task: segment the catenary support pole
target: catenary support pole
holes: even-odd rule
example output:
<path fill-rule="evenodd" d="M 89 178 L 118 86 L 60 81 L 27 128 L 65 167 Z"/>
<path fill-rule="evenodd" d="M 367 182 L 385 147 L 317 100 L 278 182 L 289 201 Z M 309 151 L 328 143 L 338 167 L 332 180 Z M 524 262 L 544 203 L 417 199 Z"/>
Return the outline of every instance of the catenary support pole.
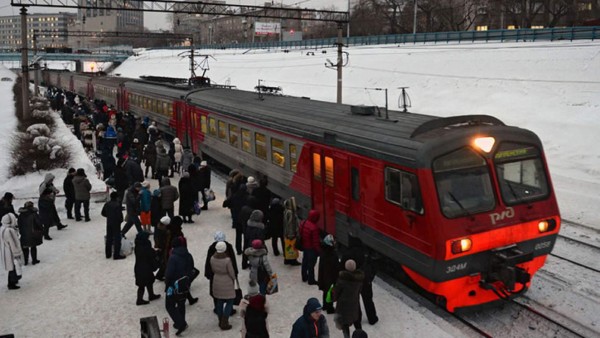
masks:
<path fill-rule="evenodd" d="M 20 11 L 21 21 L 21 59 L 22 101 L 22 110 L 23 108 L 22 117 L 25 121 L 30 118 L 29 105 L 29 82 L 28 63 L 28 59 L 27 22 L 27 7 L 22 7 Z"/>
<path fill-rule="evenodd" d="M 37 53 L 37 36 L 35 33 L 33 36 L 33 46 L 34 58 L 35 62 L 33 66 L 34 76 L 34 87 L 35 85 L 34 91 L 34 95 L 37 96 L 39 95 L 39 84 L 40 86 L 39 79 L 39 61 L 36 57 Z"/>
<path fill-rule="evenodd" d="M 337 101 L 338 105 L 342 103 L 342 71 L 343 63 L 342 48 L 343 44 L 342 40 L 343 30 L 343 24 L 338 22 L 338 31 L 337 48 L 338 46 L 337 53 Z"/>

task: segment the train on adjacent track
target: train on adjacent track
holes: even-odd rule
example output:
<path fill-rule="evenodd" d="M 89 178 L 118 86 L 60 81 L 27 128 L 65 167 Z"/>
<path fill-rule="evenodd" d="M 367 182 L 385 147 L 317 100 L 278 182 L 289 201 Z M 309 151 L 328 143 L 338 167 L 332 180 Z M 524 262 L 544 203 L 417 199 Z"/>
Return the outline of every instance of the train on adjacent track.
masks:
<path fill-rule="evenodd" d="M 445 118 L 393 111 L 383 117 L 372 107 L 353 106 L 280 95 L 268 95 L 222 87 L 173 85 L 115 77 L 99 77 L 55 71 L 45 71 L 44 80 L 48 83 L 91 99 L 101 99 L 139 117 L 147 116 L 156 121 L 163 132 L 177 137 L 194 151 L 232 168 L 239 168 L 247 175 L 267 175 L 271 191 L 285 198 L 295 196 L 302 215 L 313 209 L 320 211 L 319 228 L 335 236 L 343 246 L 354 240 L 389 259 L 393 267 L 450 312 L 471 308 L 514 297 L 528 289 L 534 275 L 544 264 L 555 243 L 560 226 L 560 216 L 541 141 L 533 132 L 505 124 L 496 118 L 485 115 L 465 115 Z"/>

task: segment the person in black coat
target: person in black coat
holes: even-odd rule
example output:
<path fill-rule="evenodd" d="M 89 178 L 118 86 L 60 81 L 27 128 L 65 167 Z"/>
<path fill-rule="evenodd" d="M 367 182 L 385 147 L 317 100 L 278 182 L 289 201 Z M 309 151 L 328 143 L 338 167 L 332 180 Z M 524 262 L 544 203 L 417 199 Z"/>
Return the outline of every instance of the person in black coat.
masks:
<path fill-rule="evenodd" d="M 191 255 L 183 244 L 181 238 L 177 237 L 172 241 L 171 245 L 173 249 L 168 261 L 165 276 L 165 290 L 167 294 L 165 304 L 166 309 L 174 323 L 173 325 L 177 330 L 176 335 L 178 336 L 188 328 L 188 325 L 185 318 L 185 304 L 186 298 L 181 299 L 175 296 L 173 292 L 174 287 L 176 281 L 185 276 L 188 276 L 189 271 L 193 269 L 193 259 Z"/>
<path fill-rule="evenodd" d="M 212 257 L 216 252 L 216 244 L 219 242 L 224 242 L 226 245 L 226 250 L 225 252 L 230 259 L 232 263 L 235 275 L 237 277 L 239 273 L 236 256 L 232 245 L 226 241 L 226 235 L 221 231 L 216 231 L 214 237 L 214 241 L 209 247 L 207 253 L 205 264 L 205 271 L 204 275 L 209 281 L 209 291 L 210 295 L 213 299 L 214 306 L 213 308 L 213 312 L 217 313 L 217 300 L 213 297 L 212 292 L 212 284 L 214 275 L 210 261 Z M 231 315 L 235 314 L 235 309 L 231 314 Z"/>
<path fill-rule="evenodd" d="M 124 159 L 119 159 L 115 168 L 114 173 L 114 187 L 118 195 L 118 201 L 122 204 L 124 197 L 126 191 L 129 186 L 127 176 L 125 170 L 123 167 Z"/>
<path fill-rule="evenodd" d="M 14 206 L 12 204 L 14 197 L 13 193 L 7 192 L 6 192 L 2 199 L 0 201 L 0 219 L 9 212 L 15 214 Z"/>
<path fill-rule="evenodd" d="M 107 219 L 106 224 L 105 254 L 107 259 L 114 258 L 115 260 L 124 259 L 125 257 L 120 254 L 121 246 L 121 228 L 120 226 L 123 221 L 123 215 L 121 205 L 118 199 L 119 197 L 117 192 L 112 192 L 110 195 L 110 201 L 105 203 L 101 212 L 101 215 Z"/>
<path fill-rule="evenodd" d="M 116 163 L 115 158 L 112 153 L 112 149 L 108 150 L 109 149 L 104 149 L 101 153 L 101 161 L 103 169 L 103 179 L 107 179 L 113 175 L 115 171 L 116 167 Z"/>
<path fill-rule="evenodd" d="M 328 338 L 330 337 L 328 324 L 326 318 L 322 313 L 322 307 L 316 298 L 310 298 L 304 307 L 302 316 L 297 319 L 293 325 L 290 338 Z"/>
<path fill-rule="evenodd" d="M 158 267 L 158 262 L 156 258 L 156 254 L 149 239 L 149 233 L 144 231 L 137 234 L 135 241 L 135 257 L 136 259 L 134 269 L 136 285 L 138 286 L 136 305 L 142 305 L 147 304 L 151 301 L 160 298 L 160 295 L 155 294 L 153 288 L 153 284 L 155 280 L 154 272 Z M 143 300 L 144 293 L 144 289 L 147 289 L 149 297 L 149 301 Z"/>
<path fill-rule="evenodd" d="M 73 208 L 75 201 L 75 190 L 73 184 L 73 179 L 76 173 L 75 168 L 70 168 L 63 182 L 63 188 L 65 195 L 65 207 L 67 214 L 67 219 L 74 219 L 73 214 Z"/>
<path fill-rule="evenodd" d="M 365 274 L 360 270 L 356 270 L 356 262 L 350 259 L 345 262 L 345 269 L 340 272 L 335 286 L 333 295 L 336 306 L 334 319 L 337 328 L 341 328 L 345 338 L 350 338 L 350 326 L 354 325 L 355 329 L 361 329 L 360 292 Z"/>
<path fill-rule="evenodd" d="M 150 169 L 150 174 L 153 179 L 155 178 L 155 172 L 156 170 L 155 165 L 157 156 L 156 147 L 155 147 L 153 142 L 150 141 L 146 146 L 143 153 L 143 157 L 145 162 L 145 175 L 146 179 L 148 176 L 148 172 Z"/>
<path fill-rule="evenodd" d="M 248 222 L 253 211 L 257 209 L 257 203 L 256 199 L 252 195 L 248 195 L 246 199 L 246 203 L 243 205 L 238 214 L 238 220 L 236 224 L 236 249 L 237 251 L 238 231 L 240 234 L 240 239 L 242 242 L 242 269 L 248 268 L 247 259 L 243 254 L 243 250 L 251 246 L 251 241 L 248 241 L 246 230 Z M 264 240 L 264 236 L 260 239 Z M 243 236 L 243 242 L 242 239 L 242 234 Z"/>
<path fill-rule="evenodd" d="M 266 236 L 272 236 L 272 246 L 274 255 L 277 256 L 280 254 L 278 248 L 278 241 L 281 241 L 282 251 L 285 250 L 285 246 L 283 234 L 283 228 L 284 210 L 285 210 L 283 206 L 278 198 L 274 198 L 271 202 L 269 208 L 266 227 L 267 227 L 267 232 Z"/>
<path fill-rule="evenodd" d="M 128 185 L 130 186 L 137 182 L 141 182 L 144 181 L 144 174 L 141 168 L 140 164 L 139 164 L 133 160 L 126 158 L 123 164 L 123 167 L 127 176 L 128 181 Z"/>
<path fill-rule="evenodd" d="M 45 189 L 40 197 L 38 201 L 38 206 L 39 214 L 41 221 L 43 225 L 43 238 L 47 240 L 53 240 L 49 235 L 49 229 L 54 225 L 55 221 L 55 210 L 54 201 L 52 197 L 53 191 L 49 189 Z"/>
<path fill-rule="evenodd" d="M 24 264 L 28 266 L 29 254 L 31 251 L 32 264 L 34 265 L 40 262 L 37 258 L 37 247 L 43 243 L 43 226 L 33 202 L 29 201 L 24 204 L 24 207 L 19 209 L 18 223 L 19 231 L 21 236 L 20 240 L 24 255 Z"/>
<path fill-rule="evenodd" d="M 152 194 L 151 203 L 151 222 L 152 226 L 154 226 L 158 225 L 161 219 L 164 215 L 165 214 L 162 208 L 160 191 L 159 189 L 155 189 Z"/>
<path fill-rule="evenodd" d="M 379 321 L 373 299 L 372 283 L 377 273 L 377 260 L 369 253 L 361 243 L 353 240 L 351 240 L 346 254 L 343 255 L 342 259 L 342 263 L 344 263 L 348 260 L 354 260 L 358 269 L 360 269 L 364 274 L 363 282 L 360 294 L 368 321 L 371 326 L 375 324 Z"/>
<path fill-rule="evenodd" d="M 179 203 L 179 214 L 183 219 L 183 223 L 194 223 L 192 219 L 192 215 L 194 214 L 194 201 L 197 197 L 196 192 L 194 188 L 191 184 L 190 176 L 188 172 L 184 172 L 182 175 L 178 185 L 180 198 Z"/>
<path fill-rule="evenodd" d="M 263 212 L 265 219 L 269 219 L 269 208 L 272 197 L 272 192 L 267 188 L 268 182 L 268 176 L 262 176 L 259 180 L 259 186 L 252 191 L 252 195 L 257 199 L 257 208 Z"/>
<path fill-rule="evenodd" d="M 123 238 L 133 225 L 135 225 L 137 231 L 142 232 L 143 230 L 141 226 L 140 215 L 141 210 L 140 197 L 139 193 L 142 187 L 141 182 L 135 182 L 127 191 L 125 195 L 126 207 L 126 223 L 122 230 Z"/>
<path fill-rule="evenodd" d="M 333 302 L 329 303 L 326 302 L 326 297 L 330 287 L 336 283 L 341 267 L 338 256 L 335 249 L 335 242 L 334 238 L 331 234 L 327 234 L 324 238 L 321 244 L 321 250 L 318 269 L 318 284 L 319 290 L 321 290 L 323 294 L 323 309 L 327 311 L 328 314 L 334 313 L 334 309 Z"/>
<path fill-rule="evenodd" d="M 200 166 L 198 172 L 199 179 L 198 183 L 199 183 L 198 189 L 202 195 L 203 203 L 202 210 L 207 210 L 208 202 L 207 196 L 205 190 L 206 189 L 210 189 L 211 183 L 211 170 L 208 166 L 207 161 L 201 161 Z"/>

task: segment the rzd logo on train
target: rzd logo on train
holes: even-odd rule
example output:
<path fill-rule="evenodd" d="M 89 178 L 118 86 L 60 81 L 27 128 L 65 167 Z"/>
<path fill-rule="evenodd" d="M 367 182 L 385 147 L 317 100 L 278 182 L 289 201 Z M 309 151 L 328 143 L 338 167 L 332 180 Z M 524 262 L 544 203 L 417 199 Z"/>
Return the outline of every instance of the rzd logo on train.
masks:
<path fill-rule="evenodd" d="M 508 207 L 507 209 L 501 212 L 497 213 L 491 213 L 490 215 L 491 221 L 494 225 L 499 221 L 501 221 L 506 219 L 513 218 L 515 215 L 514 209 L 512 207 Z"/>

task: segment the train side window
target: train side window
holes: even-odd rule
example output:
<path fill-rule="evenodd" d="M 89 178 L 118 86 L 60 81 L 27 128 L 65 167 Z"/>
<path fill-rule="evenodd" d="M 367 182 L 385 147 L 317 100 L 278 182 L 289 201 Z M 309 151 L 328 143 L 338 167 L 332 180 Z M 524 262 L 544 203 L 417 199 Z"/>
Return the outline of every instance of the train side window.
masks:
<path fill-rule="evenodd" d="M 200 119 L 201 119 L 201 130 L 203 134 L 206 134 L 208 129 L 207 126 L 207 117 L 203 115 L 202 115 Z"/>
<path fill-rule="evenodd" d="M 255 133 L 255 152 L 256 156 L 262 159 L 266 160 L 267 158 L 266 135 L 259 133 Z"/>
<path fill-rule="evenodd" d="M 250 153 L 252 152 L 252 140 L 251 133 L 249 130 L 242 128 L 242 150 L 247 152 Z"/>
<path fill-rule="evenodd" d="M 321 158 L 320 154 L 316 153 L 313 153 L 313 178 L 318 181 L 321 181 Z"/>
<path fill-rule="evenodd" d="M 235 125 L 231 124 L 229 126 L 229 141 L 230 145 L 236 148 L 239 148 L 239 127 Z"/>
<path fill-rule="evenodd" d="M 352 192 L 352 196 L 353 200 L 357 201 L 360 200 L 360 178 L 358 169 L 352 166 L 351 171 L 351 181 L 352 187 L 351 185 Z"/>
<path fill-rule="evenodd" d="M 293 172 L 297 172 L 297 165 L 298 161 L 297 156 L 297 147 L 295 144 L 291 144 L 289 145 L 290 165 L 290 170 Z"/>
<path fill-rule="evenodd" d="M 272 162 L 277 165 L 281 167 L 285 167 L 285 159 L 284 142 L 281 140 L 273 138 L 271 138 L 271 152 Z"/>
<path fill-rule="evenodd" d="M 327 186 L 333 187 L 334 185 L 334 162 L 333 158 L 326 156 L 325 157 L 325 182 Z"/>
<path fill-rule="evenodd" d="M 172 117 L 174 112 L 173 107 L 173 102 L 169 102 L 167 103 L 168 107 L 168 116 L 171 117 Z"/>
<path fill-rule="evenodd" d="M 157 111 L 157 113 L 161 115 L 165 114 L 166 116 L 166 112 L 167 111 L 163 110 L 163 106 L 162 101 L 158 100 L 160 101 L 157 101 L 157 107 L 156 105 Z"/>
<path fill-rule="evenodd" d="M 218 121 L 218 135 L 219 139 L 225 142 L 227 142 L 227 126 L 226 122 L 222 121 Z"/>
<path fill-rule="evenodd" d="M 216 137 L 217 135 L 217 123 L 216 119 L 211 117 L 210 119 L 209 117 L 209 134 Z"/>
<path fill-rule="evenodd" d="M 398 205 L 404 209 L 413 211 L 422 214 L 424 213 L 422 202 L 417 176 L 413 174 L 393 168 L 387 167 L 385 170 L 385 196 L 388 201 L 397 205 Z"/>

